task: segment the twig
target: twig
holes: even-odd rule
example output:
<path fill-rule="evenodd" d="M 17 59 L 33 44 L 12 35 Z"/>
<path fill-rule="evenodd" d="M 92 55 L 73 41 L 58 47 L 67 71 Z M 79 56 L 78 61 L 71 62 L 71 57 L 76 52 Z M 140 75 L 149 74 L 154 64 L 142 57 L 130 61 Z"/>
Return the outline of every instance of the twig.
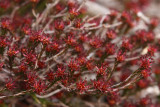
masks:
<path fill-rule="evenodd" d="M 37 95 L 37 94 L 35 95 L 39 98 L 47 98 L 52 96 L 58 93 L 64 89 L 62 88 L 60 89 L 58 89 L 46 95 L 40 96 L 42 95 Z"/>
<path fill-rule="evenodd" d="M 118 63 L 119 62 L 115 61 L 114 66 L 112 69 L 108 74 L 107 79 L 107 83 L 109 81 L 112 76 L 113 73 L 116 69 L 118 65 Z"/>
<path fill-rule="evenodd" d="M 136 74 L 140 69 L 138 69 L 132 73 L 129 77 L 122 82 L 119 83 L 112 86 L 112 88 L 118 87 L 128 82 L 132 79 L 133 79 Z"/>
<path fill-rule="evenodd" d="M 53 3 L 48 4 L 46 9 L 43 11 L 42 15 L 38 18 L 37 18 L 36 22 L 32 24 L 32 27 L 34 27 L 38 25 L 41 21 L 46 19 L 47 15 L 49 12 L 60 0 L 55 0 L 55 2 Z"/>
<path fill-rule="evenodd" d="M 73 30 L 95 30 L 101 28 L 111 28 L 116 27 L 122 24 L 122 22 L 117 22 L 119 23 L 115 23 L 111 25 L 100 24 L 99 26 L 87 28 L 81 27 L 83 28 L 77 29 L 72 27 Z M 102 19 L 102 21 L 103 21 L 103 20 Z"/>
<path fill-rule="evenodd" d="M 150 23 L 150 19 L 143 14 L 142 12 L 138 12 L 137 15 L 139 17 L 143 20 L 148 24 Z"/>
<path fill-rule="evenodd" d="M 56 58 L 65 52 L 66 49 L 64 49 L 57 54 L 46 60 L 45 62 L 47 62 L 54 59 L 55 61 L 55 57 Z"/>
<path fill-rule="evenodd" d="M 140 56 L 135 56 L 137 57 L 127 58 L 126 57 L 125 61 L 130 61 L 135 60 L 140 58 Z"/>
<path fill-rule="evenodd" d="M 44 32 L 46 28 L 52 23 L 55 18 L 61 17 L 66 15 L 68 14 L 64 13 L 67 9 L 66 7 L 65 9 L 61 11 L 61 12 L 54 16 L 51 16 L 51 18 L 48 23 L 47 23 L 43 29 Z M 62 14 L 63 13 L 65 14 Z"/>
<path fill-rule="evenodd" d="M 142 78 L 142 75 L 141 74 L 136 77 L 138 78 L 136 78 L 131 82 L 130 82 L 127 84 L 123 86 L 119 87 L 113 90 L 118 90 L 116 91 L 121 90 L 127 88 L 131 85 L 138 81 Z"/>
<path fill-rule="evenodd" d="M 29 91 L 22 91 L 16 94 L 7 96 L 0 96 L 0 100 L 1 99 L 12 97 L 15 97 L 26 94 L 28 92 L 32 90 L 27 90 Z"/>
<path fill-rule="evenodd" d="M 83 1 L 77 10 L 77 12 L 84 6 L 87 0 L 83 0 Z"/>

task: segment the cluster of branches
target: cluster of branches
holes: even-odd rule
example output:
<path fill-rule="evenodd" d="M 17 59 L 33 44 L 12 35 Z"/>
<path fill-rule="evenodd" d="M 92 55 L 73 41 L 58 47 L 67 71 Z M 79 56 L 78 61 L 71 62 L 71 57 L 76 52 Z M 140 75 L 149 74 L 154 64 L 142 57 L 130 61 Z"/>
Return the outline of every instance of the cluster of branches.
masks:
<path fill-rule="evenodd" d="M 150 19 L 143 14 L 139 8 L 129 11 L 120 12 L 112 9 L 108 9 L 106 14 L 102 14 L 94 16 L 90 16 L 85 5 L 87 3 L 93 3 L 90 1 L 83 1 L 81 4 L 75 1 L 55 0 L 46 0 L 42 1 L 34 0 L 22 1 L 16 0 L 11 3 L 0 3 L 2 9 L 1 13 L 0 32 L 0 68 L 2 77 L 1 78 L 1 94 L 0 99 L 2 99 L 24 95 L 30 95 L 40 103 L 38 99 L 46 98 L 51 99 L 55 95 L 62 94 L 66 99 L 70 97 L 65 94 L 70 93 L 73 95 L 96 95 L 100 96 L 103 94 L 107 95 L 107 100 L 108 104 L 113 105 L 118 104 L 117 102 L 121 99 L 119 94 L 120 90 L 134 89 L 134 84 L 141 79 L 149 78 L 152 69 L 151 65 L 156 63 L 155 55 L 154 54 L 159 52 L 159 41 L 157 41 L 154 31 L 158 24 L 158 20 L 156 18 Z M 149 100 L 144 100 L 141 104 L 145 104 Z"/>

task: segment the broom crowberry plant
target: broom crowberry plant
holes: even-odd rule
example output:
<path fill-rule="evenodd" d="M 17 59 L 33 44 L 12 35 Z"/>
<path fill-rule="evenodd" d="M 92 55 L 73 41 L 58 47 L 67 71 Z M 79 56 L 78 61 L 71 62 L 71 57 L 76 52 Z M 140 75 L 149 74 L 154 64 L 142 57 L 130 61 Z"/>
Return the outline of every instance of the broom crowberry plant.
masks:
<path fill-rule="evenodd" d="M 58 99 L 58 101 L 63 106 L 70 103 L 73 97 L 86 97 L 99 99 L 103 98 L 106 105 L 114 106 L 135 107 L 140 107 L 148 105 L 148 107 L 159 107 L 153 104 L 149 97 L 141 98 L 136 102 L 126 100 L 139 90 L 141 90 L 151 84 L 149 78 L 159 77 L 160 72 L 159 63 L 160 65 L 159 57 L 157 58 L 155 54 L 159 53 L 160 42 L 156 37 L 155 30 L 159 23 L 158 18 L 151 18 L 146 21 L 142 12 L 142 8 L 149 4 L 149 0 L 131 0 L 130 2 L 126 2 L 126 11 L 121 12 L 116 10 L 110 9 L 110 13 L 102 15 L 93 16 L 88 14 L 87 7 L 85 6 L 86 0 L 81 3 L 75 0 L 4 0 L 6 1 L 0 1 L 0 70 L 2 75 L 5 76 L 0 77 L 1 87 L 1 94 L 0 98 L 3 102 L 8 101 L 13 98 L 18 98 L 18 96 L 22 96 L 26 98 L 32 97 L 36 101 L 41 104 L 51 105 L 47 101 L 53 102 L 53 105 L 57 103 L 54 99 Z M 144 23 L 145 28 L 136 29 L 140 22 Z M 40 99 L 48 99 L 43 101 Z"/>

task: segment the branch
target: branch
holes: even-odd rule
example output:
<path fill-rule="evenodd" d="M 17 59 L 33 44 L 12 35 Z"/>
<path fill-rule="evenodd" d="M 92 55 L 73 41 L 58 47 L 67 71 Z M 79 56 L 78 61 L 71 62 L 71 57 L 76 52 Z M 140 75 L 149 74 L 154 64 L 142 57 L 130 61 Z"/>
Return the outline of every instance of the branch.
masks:
<path fill-rule="evenodd" d="M 28 92 L 32 90 L 27 90 L 29 91 L 22 91 L 16 94 L 7 96 L 0 96 L 0 100 L 1 99 L 12 97 L 15 97 L 26 94 Z"/>

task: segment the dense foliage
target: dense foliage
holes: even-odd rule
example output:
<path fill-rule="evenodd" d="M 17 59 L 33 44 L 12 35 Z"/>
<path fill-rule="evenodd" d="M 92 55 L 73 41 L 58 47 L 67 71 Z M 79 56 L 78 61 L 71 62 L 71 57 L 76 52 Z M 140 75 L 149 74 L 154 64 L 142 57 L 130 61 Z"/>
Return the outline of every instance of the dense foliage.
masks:
<path fill-rule="evenodd" d="M 158 99 L 152 101 L 149 96 L 141 97 L 136 97 L 133 95 L 148 87 L 159 83 L 160 68 L 159 53 L 160 41 L 156 37 L 155 30 L 159 23 L 157 18 L 147 18 L 142 12 L 143 8 L 148 5 L 149 0 L 141 0 L 126 2 L 125 7 L 126 10 L 121 12 L 110 8 L 110 13 L 108 14 L 93 16 L 88 13 L 85 4 L 86 1 L 79 3 L 75 0 L 7 0 L 3 1 L 1 0 L 0 5 L 0 71 L 1 105 L 9 105 L 15 98 L 17 102 L 24 102 L 35 101 L 41 105 L 46 106 L 77 106 L 92 105 L 91 102 L 98 101 L 104 105 L 128 107 L 140 107 L 144 106 L 153 107 L 158 107 Z M 72 103 L 75 101 L 76 104 Z"/>

